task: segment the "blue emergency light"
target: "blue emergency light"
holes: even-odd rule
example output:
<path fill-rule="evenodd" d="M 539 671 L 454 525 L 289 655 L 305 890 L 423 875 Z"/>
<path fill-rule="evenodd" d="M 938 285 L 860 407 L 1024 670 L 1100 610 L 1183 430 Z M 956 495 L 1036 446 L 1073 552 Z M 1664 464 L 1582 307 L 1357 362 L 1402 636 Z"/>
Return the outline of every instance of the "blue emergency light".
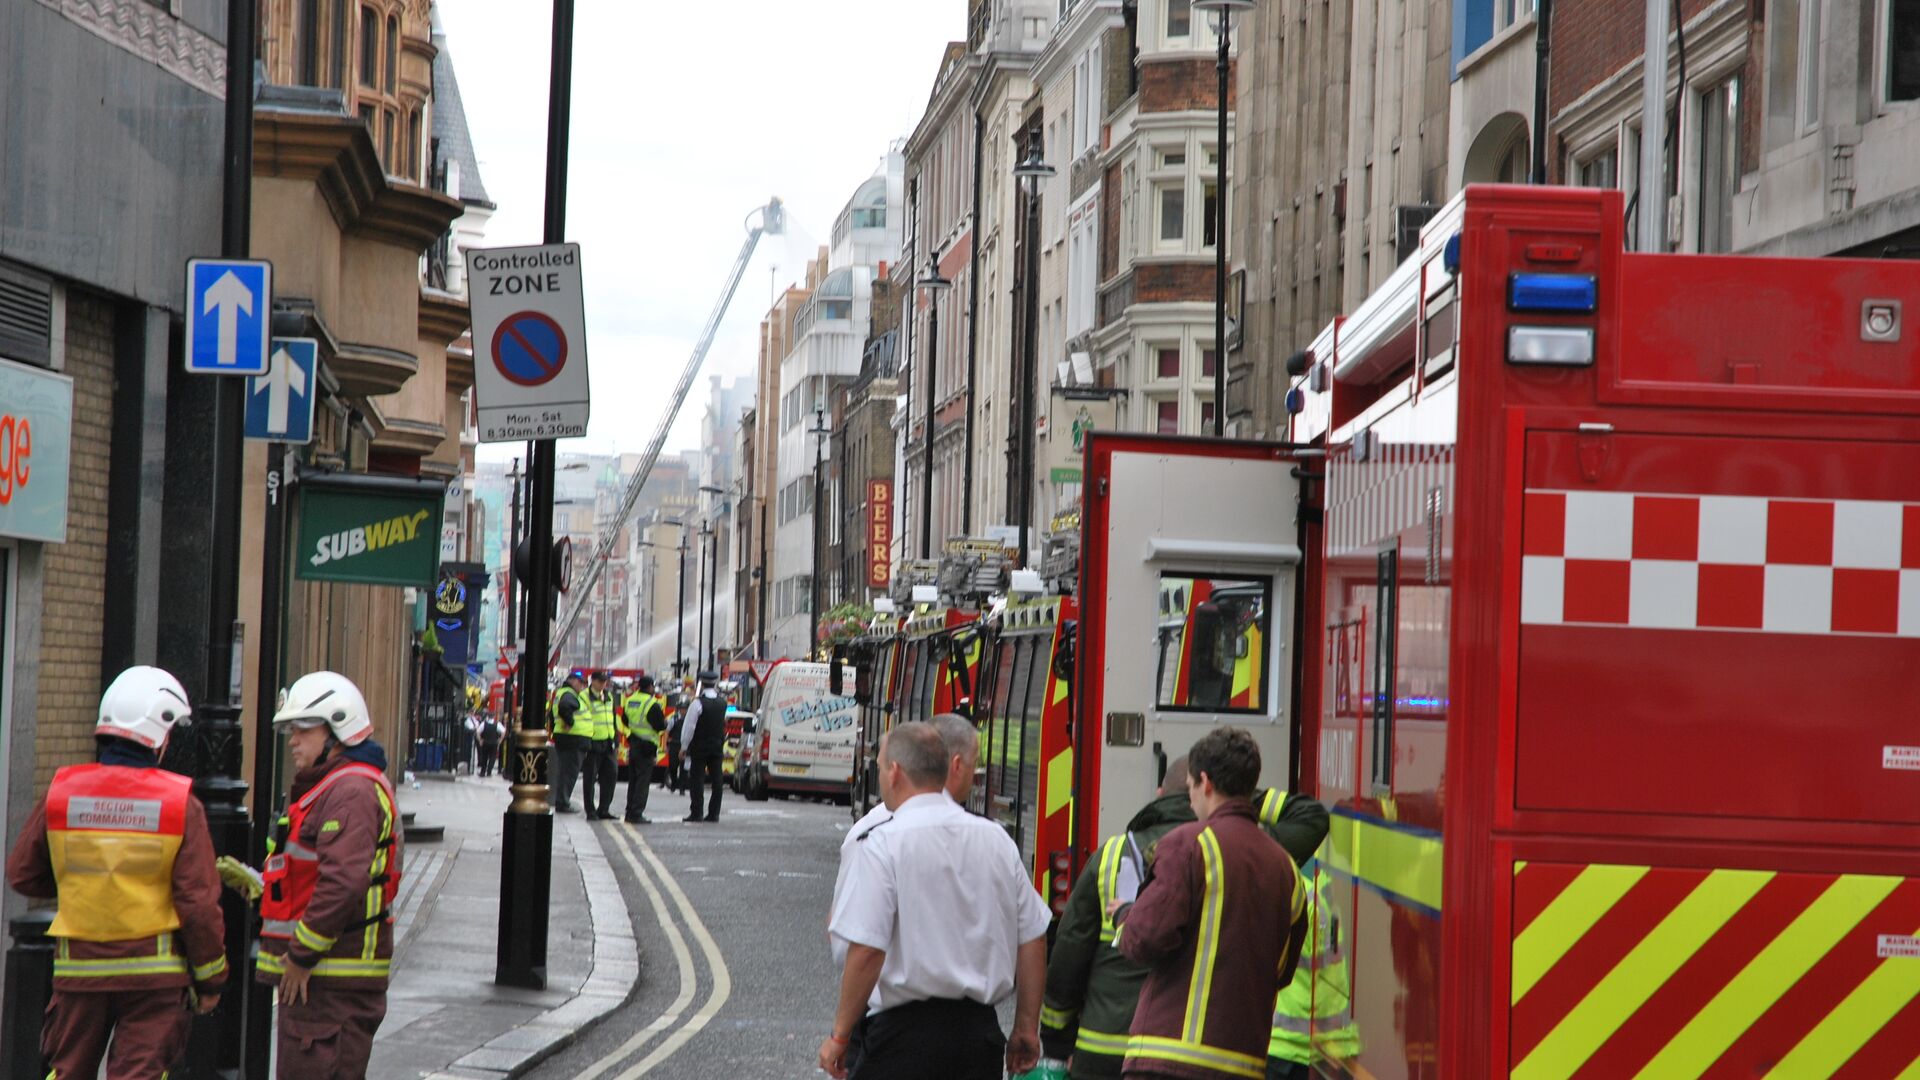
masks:
<path fill-rule="evenodd" d="M 1516 272 L 1510 275 L 1509 308 L 1513 312 L 1559 314 L 1593 314 L 1597 309 L 1597 281 L 1593 275 Z"/>

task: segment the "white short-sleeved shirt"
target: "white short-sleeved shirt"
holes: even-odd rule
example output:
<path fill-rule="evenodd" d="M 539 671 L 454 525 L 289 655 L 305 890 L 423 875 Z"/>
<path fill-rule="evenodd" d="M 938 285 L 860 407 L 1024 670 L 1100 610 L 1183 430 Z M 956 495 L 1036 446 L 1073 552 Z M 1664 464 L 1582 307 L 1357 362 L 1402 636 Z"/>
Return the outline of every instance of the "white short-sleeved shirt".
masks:
<path fill-rule="evenodd" d="M 1029 880 L 1015 844 L 999 824 L 967 812 L 942 792 L 907 799 L 887 823 L 853 844 L 829 928 L 838 954 L 847 942 L 884 950 L 886 958 L 868 1010 L 876 1012 L 922 999 L 967 999 L 993 1005 L 1012 994 L 1019 945 L 1043 937 L 1050 921 L 1049 911 Z"/>
<path fill-rule="evenodd" d="M 882 803 L 874 806 L 847 831 L 840 848 L 836 880 L 829 916 L 829 925 L 839 914 L 845 893 L 845 884 L 857 847 L 872 830 L 892 819 L 894 813 Z M 829 933 L 830 950 L 836 968 L 844 967 L 847 949 L 846 941 Z"/>

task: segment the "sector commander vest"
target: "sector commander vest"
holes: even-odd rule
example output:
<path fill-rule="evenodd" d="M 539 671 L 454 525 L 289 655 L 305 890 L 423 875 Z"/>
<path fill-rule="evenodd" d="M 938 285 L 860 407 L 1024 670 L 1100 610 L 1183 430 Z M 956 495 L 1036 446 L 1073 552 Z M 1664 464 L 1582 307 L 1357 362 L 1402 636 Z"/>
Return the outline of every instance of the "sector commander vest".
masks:
<path fill-rule="evenodd" d="M 57 772 L 47 794 L 47 833 L 52 865 L 59 889 L 59 906 L 49 936 L 94 942 L 123 941 L 167 935 L 182 926 L 172 896 L 173 867 L 183 839 L 191 786 L 189 778 L 161 770 L 92 764 L 64 767 Z M 155 954 L 157 963 L 164 959 L 170 970 L 185 970 L 184 957 Z"/>

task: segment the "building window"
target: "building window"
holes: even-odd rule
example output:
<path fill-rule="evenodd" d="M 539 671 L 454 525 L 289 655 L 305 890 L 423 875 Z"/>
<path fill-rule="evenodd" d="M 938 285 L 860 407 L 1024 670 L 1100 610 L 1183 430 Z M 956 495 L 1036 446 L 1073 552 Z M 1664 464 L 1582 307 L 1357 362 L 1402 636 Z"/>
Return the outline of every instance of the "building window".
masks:
<path fill-rule="evenodd" d="M 1218 206 L 1216 181 L 1209 180 L 1203 184 L 1204 197 L 1203 249 L 1211 249 L 1217 244 Z"/>
<path fill-rule="evenodd" d="M 420 110 L 416 109 L 410 113 L 409 121 L 407 155 L 407 176 L 416 183 L 421 183 L 420 166 L 420 154 L 422 139 L 422 116 Z"/>
<path fill-rule="evenodd" d="M 392 94 L 397 93 L 397 64 L 399 33 L 398 17 L 389 16 L 386 24 L 385 59 L 385 88 L 387 93 Z"/>
<path fill-rule="evenodd" d="M 1157 350 L 1157 377 L 1163 379 L 1177 379 L 1180 375 L 1180 349 L 1176 347 L 1162 347 Z"/>
<path fill-rule="evenodd" d="M 319 0 L 299 0 L 298 18 L 299 84 L 307 86 L 318 86 L 320 68 L 319 42 L 320 36 L 320 25 Z"/>
<path fill-rule="evenodd" d="M 1594 188 L 1610 189 L 1617 186 L 1618 154 L 1616 146 L 1609 146 L 1603 150 L 1577 162 L 1574 169 L 1578 186 Z"/>
<path fill-rule="evenodd" d="M 346 68 L 348 52 L 348 21 L 347 0 L 331 0 L 331 76 L 330 85 L 334 88 L 344 90 L 348 84 Z"/>
<path fill-rule="evenodd" d="M 1213 401 L 1208 400 L 1201 403 L 1200 411 L 1201 415 L 1201 433 L 1212 433 L 1215 413 L 1215 405 Z"/>
<path fill-rule="evenodd" d="M 1180 433 L 1179 420 L 1179 405 L 1177 401 L 1163 400 L 1155 403 L 1156 415 L 1156 430 L 1158 434 L 1175 435 Z"/>
<path fill-rule="evenodd" d="M 852 227 L 856 229 L 879 229 L 886 227 L 886 212 L 884 208 L 857 208 L 852 211 Z"/>
<path fill-rule="evenodd" d="M 395 155 L 396 117 L 394 111 L 388 110 L 383 113 L 382 156 L 383 166 L 390 175 L 395 171 Z"/>
<path fill-rule="evenodd" d="M 1159 219 L 1156 234 L 1159 240 L 1164 243 L 1179 244 L 1184 238 L 1185 190 L 1184 183 L 1156 185 L 1157 194 L 1156 205 Z"/>
<path fill-rule="evenodd" d="M 372 7 L 363 7 L 361 11 L 359 84 L 374 89 L 378 89 L 379 61 L 379 17 Z"/>
<path fill-rule="evenodd" d="M 1886 39 L 1886 96 L 1888 101 L 1920 101 L 1920 0 L 1889 0 Z"/>
<path fill-rule="evenodd" d="M 1192 19 L 1191 0 L 1167 0 L 1166 15 L 1166 34 L 1169 39 L 1183 39 L 1189 37 L 1192 31 Z"/>
<path fill-rule="evenodd" d="M 1184 168 L 1187 157 L 1184 149 L 1157 151 L 1157 168 Z"/>
<path fill-rule="evenodd" d="M 1217 351 L 1213 348 L 1209 347 L 1202 350 L 1202 374 L 1204 378 L 1212 378 L 1215 374 L 1217 359 Z"/>
<path fill-rule="evenodd" d="M 1738 188 L 1740 168 L 1739 123 L 1740 79 L 1735 77 L 1704 92 L 1701 97 L 1698 252 L 1727 252 L 1732 246 L 1732 202 Z"/>
<path fill-rule="evenodd" d="M 370 139 L 377 139 L 378 110 L 373 105 L 361 105 L 358 110 L 358 116 L 366 126 Z"/>

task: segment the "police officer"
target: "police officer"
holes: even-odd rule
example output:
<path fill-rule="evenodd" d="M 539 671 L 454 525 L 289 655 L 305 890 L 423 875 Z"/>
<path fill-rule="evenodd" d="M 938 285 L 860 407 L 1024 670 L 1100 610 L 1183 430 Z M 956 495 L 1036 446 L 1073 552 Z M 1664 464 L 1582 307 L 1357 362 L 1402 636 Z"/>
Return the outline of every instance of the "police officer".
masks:
<path fill-rule="evenodd" d="M 571 798 L 591 742 L 592 722 L 584 676 L 578 671 L 571 671 L 563 687 L 555 694 L 550 710 L 552 736 L 557 762 L 558 784 L 555 790 L 555 811 L 561 813 L 572 813 Z"/>
<path fill-rule="evenodd" d="M 1360 1046 L 1351 1008 L 1351 985 L 1344 953 L 1343 935 L 1338 932 L 1329 899 L 1330 877 L 1316 857 L 1303 864 L 1306 889 L 1307 934 L 1293 980 L 1277 997 L 1269 1049 L 1268 1080 L 1309 1080 L 1320 1052 L 1315 1045 L 1331 1049 L 1341 1061 L 1356 1059 Z M 1285 792 L 1271 791 L 1258 806 L 1262 823 L 1278 822 L 1283 805 L 1291 802 Z"/>
<path fill-rule="evenodd" d="M 717 689 L 718 675 L 711 671 L 701 671 L 699 675 L 699 694 L 685 708 L 680 729 L 684 743 L 691 808 L 687 822 L 717 822 L 724 789 L 723 771 L 727 702 Z M 703 818 L 701 808 L 704 785 L 711 785 L 711 795 Z"/>
<path fill-rule="evenodd" d="M 98 762 L 58 769 L 44 799 L 34 808 L 7 861 L 7 881 L 18 893 L 38 899 L 58 899 L 58 910 L 48 933 L 57 940 L 52 996 L 42 1029 L 41 1049 L 55 1077 L 95 1077 L 105 1054 L 109 1080 L 163 1078 L 184 1053 L 193 1009 L 204 1014 L 215 1009 L 228 974 L 218 875 L 204 808 L 191 792 L 189 779 L 157 767 L 174 725 L 190 722 L 185 691 L 173 676 L 155 667 L 132 667 L 117 677 L 102 696 L 95 734 Z"/>
<path fill-rule="evenodd" d="M 262 923 L 257 979 L 278 986 L 277 1076 L 282 1080 L 365 1077 L 375 1035 L 384 1017 L 393 946 L 391 908 L 402 874 L 400 823 L 383 748 L 371 738 L 371 723 L 363 697 L 351 680 L 330 671 L 300 677 L 284 694 L 272 724 L 286 739 L 294 774 L 288 811 L 280 820 L 276 842 L 263 876 Z"/>
<path fill-rule="evenodd" d="M 616 780 L 616 739 L 615 696 L 609 685 L 609 674 L 604 671 L 594 671 L 587 697 L 590 726 L 582 779 L 584 809 L 588 820 L 603 820 L 612 818 L 611 808 Z"/>
<path fill-rule="evenodd" d="M 648 801 L 660 735 L 667 727 L 663 702 L 655 694 L 655 683 L 651 676 L 642 675 L 637 681 L 634 689 L 623 704 L 623 736 L 622 751 L 627 758 L 627 796 L 624 820 L 632 824 L 650 824 L 644 814 Z"/>

